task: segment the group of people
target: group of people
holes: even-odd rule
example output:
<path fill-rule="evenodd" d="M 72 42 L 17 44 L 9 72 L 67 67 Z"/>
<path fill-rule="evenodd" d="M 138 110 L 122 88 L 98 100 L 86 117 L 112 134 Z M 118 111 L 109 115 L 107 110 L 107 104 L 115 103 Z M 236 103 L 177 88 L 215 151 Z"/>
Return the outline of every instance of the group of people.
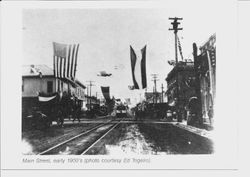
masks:
<path fill-rule="evenodd" d="M 80 122 L 81 108 L 81 104 L 75 95 L 68 94 L 65 92 L 64 91 L 62 98 L 62 99 L 63 113 L 64 117 L 67 117 L 68 116 L 70 120 L 72 117 L 73 121 L 72 119 L 73 123 L 77 118 L 78 122 Z"/>

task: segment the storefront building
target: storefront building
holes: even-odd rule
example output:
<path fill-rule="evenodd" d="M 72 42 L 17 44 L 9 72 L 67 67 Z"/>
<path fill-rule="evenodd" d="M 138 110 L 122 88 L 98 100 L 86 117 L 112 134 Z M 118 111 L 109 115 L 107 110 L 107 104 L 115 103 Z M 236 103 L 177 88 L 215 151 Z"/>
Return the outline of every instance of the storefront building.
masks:
<path fill-rule="evenodd" d="M 187 119 L 187 108 L 190 98 L 194 97 L 196 96 L 194 82 L 195 78 L 194 67 L 194 63 L 191 61 L 186 62 L 180 61 L 177 65 L 176 64 L 172 70 L 171 70 L 166 79 L 167 83 L 167 93 L 166 91 L 169 106 L 174 107 L 175 113 L 176 111 L 178 121 L 180 122 L 185 119 Z"/>

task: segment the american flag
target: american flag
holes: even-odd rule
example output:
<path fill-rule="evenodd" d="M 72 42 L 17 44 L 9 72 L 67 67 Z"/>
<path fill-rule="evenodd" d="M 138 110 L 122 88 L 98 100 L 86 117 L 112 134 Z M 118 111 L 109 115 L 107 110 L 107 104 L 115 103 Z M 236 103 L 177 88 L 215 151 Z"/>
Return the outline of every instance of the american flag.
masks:
<path fill-rule="evenodd" d="M 66 78 L 71 80 L 75 80 L 77 62 L 77 58 L 79 46 L 79 44 L 75 44 L 71 45 L 64 44 L 53 42 L 53 46 L 54 52 L 53 60 L 54 76 L 57 78 Z"/>

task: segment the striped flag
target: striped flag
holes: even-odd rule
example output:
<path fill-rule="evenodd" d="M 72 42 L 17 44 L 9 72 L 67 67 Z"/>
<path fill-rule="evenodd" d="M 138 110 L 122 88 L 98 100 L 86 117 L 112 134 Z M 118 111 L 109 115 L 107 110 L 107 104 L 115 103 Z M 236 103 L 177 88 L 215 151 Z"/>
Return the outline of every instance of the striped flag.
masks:
<path fill-rule="evenodd" d="M 71 80 L 75 80 L 77 62 L 77 58 L 79 46 L 79 44 L 76 44 L 70 45 L 53 42 L 53 46 L 54 54 L 53 58 L 54 76 L 57 78 L 66 78 Z"/>
<path fill-rule="evenodd" d="M 132 71 L 132 76 L 134 85 L 134 89 L 143 89 L 147 87 L 146 70 L 146 44 L 145 47 L 140 50 L 142 51 L 134 51 L 134 49 L 130 46 L 131 65 Z"/>

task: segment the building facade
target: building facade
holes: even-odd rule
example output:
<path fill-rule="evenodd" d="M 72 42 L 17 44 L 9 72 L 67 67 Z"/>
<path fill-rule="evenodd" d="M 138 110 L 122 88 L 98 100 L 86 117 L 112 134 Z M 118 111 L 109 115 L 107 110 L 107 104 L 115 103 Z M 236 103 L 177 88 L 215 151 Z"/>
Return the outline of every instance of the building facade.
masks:
<path fill-rule="evenodd" d="M 27 66 L 23 66 L 22 81 L 22 97 L 37 97 L 39 92 L 42 92 L 46 94 L 50 94 L 56 92 L 56 79 L 55 79 L 53 74 L 53 70 L 49 68 L 45 65 L 25 65 Z"/>
<path fill-rule="evenodd" d="M 162 102 L 162 93 L 156 92 L 145 92 L 145 99 L 147 103 L 158 103 Z"/>
<path fill-rule="evenodd" d="M 86 106 L 88 110 L 94 109 L 95 107 L 99 107 L 101 103 L 101 102 L 97 97 L 93 96 L 86 96 L 86 100 L 87 100 Z"/>
<path fill-rule="evenodd" d="M 203 123 L 206 123 L 212 125 L 213 123 L 214 106 L 215 102 L 216 90 L 216 36 L 214 33 L 213 35 L 209 37 L 208 41 L 206 41 L 200 48 L 199 46 L 200 53 L 197 57 L 196 63 L 197 61 L 198 70 L 197 72 L 200 84 L 200 93 L 201 105 L 201 110 L 203 121 Z"/>
<path fill-rule="evenodd" d="M 56 92 L 68 95 L 75 96 L 79 102 L 82 108 L 84 106 L 85 96 L 85 88 L 86 88 L 81 82 L 77 80 L 75 81 L 63 80 L 55 78 L 54 75 L 53 69 L 52 69 L 45 65 L 24 65 L 22 68 L 22 104 L 23 112 L 26 111 L 30 111 L 30 109 L 38 103 L 38 97 L 39 93 L 45 95 L 50 95 L 56 93 Z"/>
<path fill-rule="evenodd" d="M 189 102 L 192 97 L 196 97 L 195 87 L 194 83 L 195 79 L 194 64 L 192 61 L 184 61 L 186 62 L 179 61 L 169 73 L 166 79 L 167 83 L 167 92 L 166 92 L 168 100 L 168 105 L 171 106 L 176 113 L 178 121 L 180 122 L 184 119 L 187 119 L 187 109 Z"/>
<path fill-rule="evenodd" d="M 75 81 L 77 85 L 75 89 L 75 93 L 74 91 L 75 96 L 76 96 L 81 108 L 85 110 L 88 108 L 86 107 L 87 101 L 85 93 L 86 86 L 82 84 L 79 80 L 77 80 Z"/>
<path fill-rule="evenodd" d="M 77 83 L 69 80 L 64 79 L 64 80 L 60 79 L 60 80 L 54 77 L 54 74 L 52 69 L 45 65 L 24 65 L 22 69 L 22 97 L 37 97 L 39 92 L 45 94 L 51 94 L 57 92 L 66 92 L 71 94 L 72 95 L 76 94 Z"/>

